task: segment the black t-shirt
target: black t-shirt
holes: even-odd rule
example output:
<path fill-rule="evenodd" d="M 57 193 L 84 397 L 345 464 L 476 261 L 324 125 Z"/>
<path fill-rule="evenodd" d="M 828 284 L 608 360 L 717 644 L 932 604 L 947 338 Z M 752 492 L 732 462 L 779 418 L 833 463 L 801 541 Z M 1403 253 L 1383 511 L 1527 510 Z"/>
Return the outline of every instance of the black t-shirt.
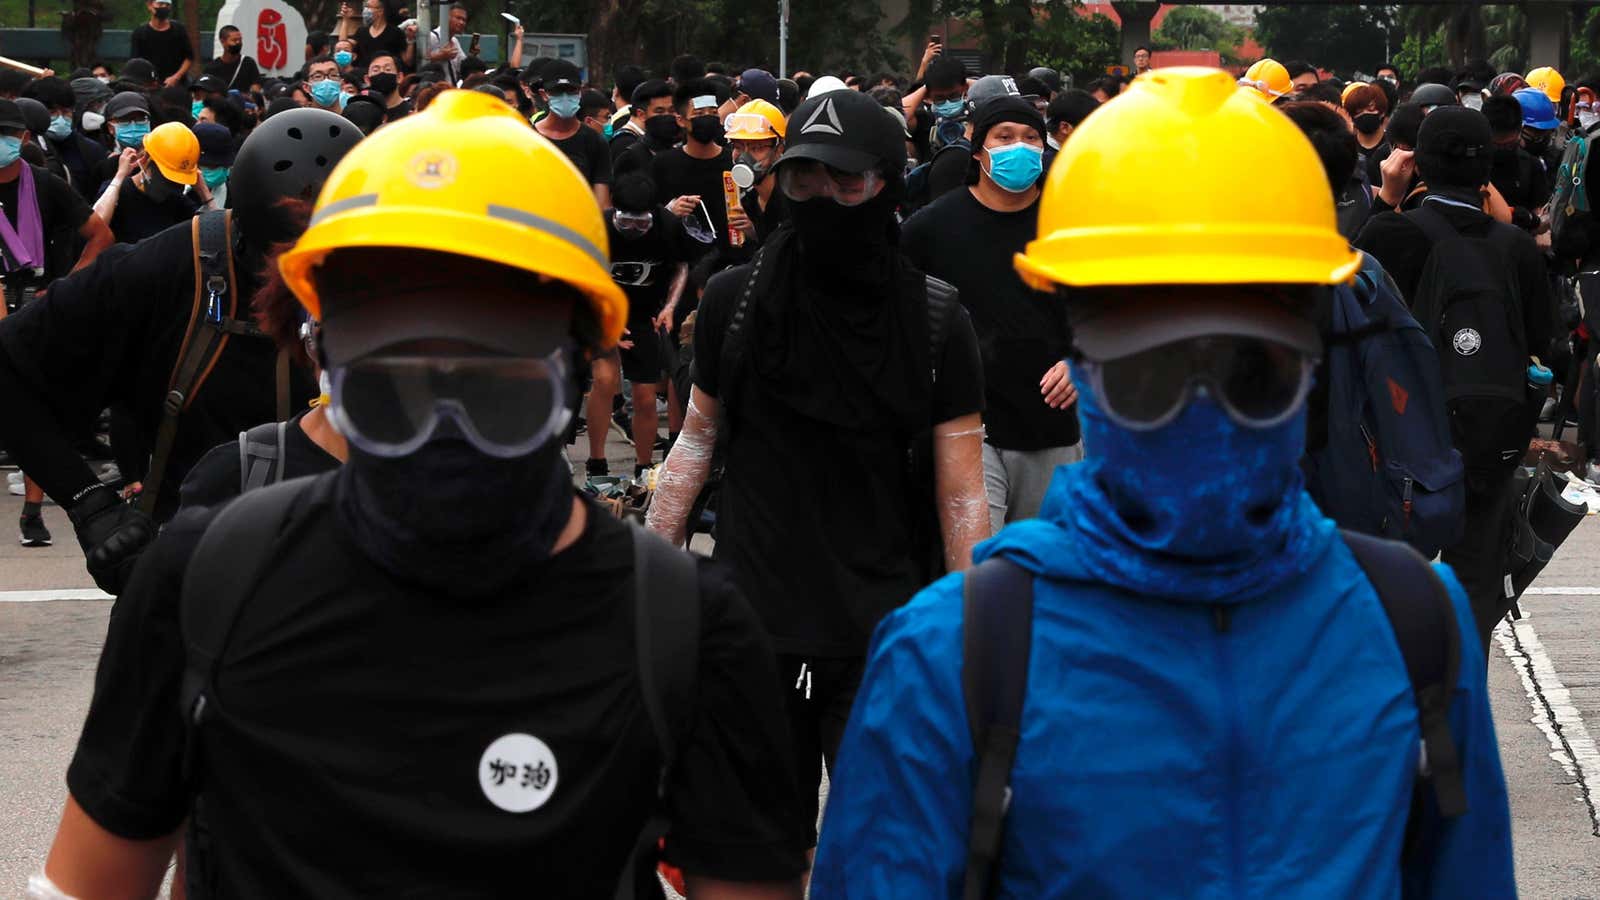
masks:
<path fill-rule="evenodd" d="M 385 123 L 391 123 L 409 116 L 413 111 L 413 103 L 409 98 L 394 106 L 386 107 L 385 116 Z M 384 100 L 380 102 L 388 102 Z"/>
<path fill-rule="evenodd" d="M 109 225 L 118 243 L 136 243 L 193 217 L 199 209 L 199 203 L 188 194 L 174 189 L 159 203 L 153 201 L 130 177 L 124 181 L 119 190 L 116 210 Z"/>
<path fill-rule="evenodd" d="M 679 265 L 692 262 L 693 249 L 680 221 L 660 206 L 652 211 L 654 223 L 644 236 L 636 237 L 621 233 L 607 216 L 606 223 L 614 277 L 623 287 L 629 301 L 628 327 L 636 341 L 651 334 L 650 321 L 661 311 Z"/>
<path fill-rule="evenodd" d="M 181 507 L 188 508 L 217 506 L 237 497 L 241 493 L 242 476 L 239 446 L 236 440 L 219 444 L 204 455 L 189 472 L 181 486 Z M 307 411 L 296 415 L 286 423 L 284 434 L 284 459 L 277 465 L 282 480 L 323 473 L 341 466 L 340 461 L 310 439 L 301 425 Z"/>
<path fill-rule="evenodd" d="M 41 285 L 65 274 L 76 262 L 77 232 L 87 220 L 92 211 L 88 203 L 63 180 L 40 167 L 32 166 L 36 202 L 38 203 L 45 243 L 44 278 L 36 281 L 29 275 L 30 283 Z M 14 230 L 18 229 L 18 200 L 20 172 L 19 177 L 0 185 L 0 202 L 7 220 Z M 9 263 L 0 263 L 0 270 L 7 268 Z M 7 251 L 4 256 L 8 261 L 11 254 Z"/>
<path fill-rule="evenodd" d="M 703 232 L 705 219 L 708 214 L 714 241 L 710 244 L 697 244 L 708 249 L 712 246 L 724 251 L 729 248 L 727 233 L 727 210 L 723 190 L 723 174 L 732 168 L 732 151 L 724 147 L 718 156 L 708 159 L 693 158 L 681 147 L 657 153 L 651 161 L 651 174 L 656 183 L 658 200 L 665 205 L 680 195 L 698 195 L 707 213 L 703 214 L 697 209 L 684 219 L 692 238 L 697 228 Z"/>
<path fill-rule="evenodd" d="M 214 76 L 223 81 L 226 89 L 236 89 L 242 91 L 249 91 L 252 85 L 260 83 L 261 75 L 255 59 L 243 54 L 239 60 L 230 61 L 219 58 L 207 63 L 204 69 L 204 74 Z"/>
<path fill-rule="evenodd" d="M 630 129 L 618 128 L 613 133 L 608 142 L 608 150 L 614 169 L 619 158 L 626 150 L 639 140 L 640 135 Z"/>
<path fill-rule="evenodd" d="M 395 25 L 389 24 L 375 38 L 367 26 L 360 27 L 354 37 L 355 47 L 353 65 L 358 71 L 364 72 L 374 56 L 382 52 L 392 53 L 395 58 L 396 67 L 402 71 L 409 70 L 402 57 L 407 47 L 405 34 Z"/>
<path fill-rule="evenodd" d="M 134 29 L 131 39 L 132 56 L 144 58 L 153 64 L 158 78 L 163 80 L 173 75 L 185 61 L 194 57 L 184 26 L 171 21 L 167 29 L 158 31 L 147 22 Z"/>
<path fill-rule="evenodd" d="M 642 171 L 653 176 L 652 161 L 657 153 L 650 141 L 635 138 L 621 150 L 617 152 L 615 139 L 612 145 L 613 155 L 613 177 L 618 178 L 631 171 Z"/>
<path fill-rule="evenodd" d="M 1069 348 L 1067 324 L 1061 301 L 1026 289 L 1014 271 L 1012 257 L 1036 236 L 1039 202 L 1019 212 L 997 212 L 984 206 L 965 187 L 946 194 L 911 217 L 903 226 L 901 245 L 908 257 L 922 270 L 955 286 L 973 322 L 984 365 L 986 440 L 999 449 L 1032 450 L 1076 444 L 1080 436 L 1075 407 L 1056 411 L 1045 404 L 1038 386 L 1046 371 L 1066 357 Z"/>
<path fill-rule="evenodd" d="M 195 277 L 190 227 L 184 222 L 135 245 L 119 244 L 107 249 L 90 266 L 54 283 L 46 299 L 34 301 L 0 322 L 0 344 L 18 372 L 48 404 L 64 434 L 87 434 L 101 410 L 114 406 L 129 412 L 143 434 L 157 434 L 168 384 L 194 303 Z M 236 438 L 240 431 L 276 417 L 276 347 L 267 339 L 231 335 L 205 383 L 181 417 L 156 513 L 163 519 L 176 508 L 179 485 L 190 468 L 211 448 Z M 317 392 L 308 375 L 294 368 L 290 402 L 303 407 Z M 236 261 L 237 297 L 249 298 L 256 283 L 245 263 Z M 247 315 L 241 305 L 234 316 Z"/>
<path fill-rule="evenodd" d="M 917 505 L 920 492 L 906 469 L 907 443 L 887 422 L 879 433 L 859 433 L 805 416 L 774 395 L 747 362 L 741 388 L 735 392 L 736 422 L 726 449 L 726 467 L 719 501 L 716 557 L 732 563 L 742 588 L 771 634 L 778 652 L 840 657 L 862 656 L 877 622 L 924 586 L 925 576 L 913 535 L 913 518 L 933 514 Z M 983 377 L 976 339 L 965 311 L 955 309 L 932 395 L 930 426 L 983 410 Z M 750 270 L 746 266 L 719 273 L 708 285 L 701 300 L 694 340 L 696 387 L 718 397 L 722 341 Z M 749 332 L 749 348 L 759 346 L 754 332 Z"/>
<path fill-rule="evenodd" d="M 98 191 L 104 181 L 95 177 L 101 161 L 107 158 L 107 151 L 103 146 L 75 131 L 65 139 L 58 142 L 51 138 L 50 144 L 68 173 L 70 186 L 91 204 L 98 196 Z"/>
<path fill-rule="evenodd" d="M 967 183 L 967 176 L 971 165 L 972 155 L 969 147 L 954 145 L 935 152 L 928 173 L 929 197 L 931 201 L 963 188 Z"/>
<path fill-rule="evenodd" d="M 219 897 L 408 896 L 506 897 L 548 890 L 570 897 L 609 897 L 655 798 L 659 756 L 641 694 L 635 661 L 631 537 L 626 526 L 591 505 L 578 542 L 531 570 L 526 589 L 464 606 L 395 581 L 369 561 L 331 510 L 331 472 L 310 488 L 227 643 L 208 722 L 199 730 L 203 817 L 221 879 Z M 702 560 L 699 682 L 692 728 L 668 789 L 666 858 L 688 871 L 729 880 L 778 880 L 796 877 L 805 865 L 783 708 L 771 646 L 722 567 Z M 180 514 L 153 545 L 114 608 L 88 716 L 66 779 L 73 797 L 99 825 L 124 838 L 143 839 L 174 832 L 191 810 L 183 772 L 185 728 L 178 706 L 185 651 L 179 625 L 181 579 L 211 511 Z M 527 812 L 509 812 L 491 792 L 545 791 L 542 804 Z M 516 735 L 536 737 L 548 752 L 529 759 L 527 742 Z"/>
<path fill-rule="evenodd" d="M 591 185 L 610 185 L 612 181 L 612 165 L 609 149 L 603 136 L 586 126 L 580 125 L 575 133 L 565 138 L 552 141 L 580 171 Z"/>

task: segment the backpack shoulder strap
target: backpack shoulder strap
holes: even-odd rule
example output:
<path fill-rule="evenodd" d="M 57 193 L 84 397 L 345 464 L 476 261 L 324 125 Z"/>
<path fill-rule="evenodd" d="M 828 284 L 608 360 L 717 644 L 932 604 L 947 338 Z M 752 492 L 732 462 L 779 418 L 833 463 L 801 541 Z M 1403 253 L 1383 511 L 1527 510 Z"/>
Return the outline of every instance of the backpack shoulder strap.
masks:
<path fill-rule="evenodd" d="M 993 557 L 967 570 L 963 585 L 962 687 L 977 769 L 963 893 L 964 900 L 979 900 L 990 895 L 1000 854 L 1005 818 L 1011 801 L 1010 776 L 1020 735 L 1032 638 L 1033 574 L 1007 558 Z"/>
<path fill-rule="evenodd" d="M 700 589 L 696 558 L 636 524 L 631 524 L 634 570 L 633 585 L 636 653 L 642 698 L 661 753 L 656 803 L 638 838 L 634 852 L 620 879 L 614 896 L 619 900 L 646 896 L 654 882 L 659 843 L 670 826 L 664 804 L 670 776 L 693 724 L 698 676 L 700 625 Z"/>
<path fill-rule="evenodd" d="M 928 328 L 930 344 L 930 359 L 934 382 L 938 380 L 939 366 L 949 334 L 955 310 L 959 303 L 959 291 L 950 283 L 931 275 L 926 275 L 927 290 Z"/>
<path fill-rule="evenodd" d="M 734 406 L 731 394 L 738 386 L 748 353 L 751 301 L 767 257 L 769 243 L 762 245 L 752 260 L 723 337 L 716 363 L 721 405 L 724 421 L 732 423 Z"/>
<path fill-rule="evenodd" d="M 1460 665 L 1460 629 L 1448 591 L 1429 563 L 1408 545 L 1343 530 L 1342 537 L 1375 590 L 1392 627 L 1407 668 L 1417 706 L 1423 748 L 1416 791 L 1429 784 L 1442 817 L 1455 817 L 1467 811 L 1467 801 L 1458 755 L 1449 726 L 1448 712 Z"/>
<path fill-rule="evenodd" d="M 241 494 L 283 480 L 283 465 L 286 451 L 285 447 L 288 422 L 276 422 L 259 425 L 240 433 L 238 440 L 240 459 Z"/>
<path fill-rule="evenodd" d="M 180 620 L 185 650 L 185 667 L 180 694 L 181 712 L 190 724 L 200 724 L 209 691 L 230 633 L 268 562 L 274 557 L 281 531 L 300 498 L 319 480 L 307 477 L 247 493 L 229 504 L 206 528 L 185 572 L 180 603 Z"/>

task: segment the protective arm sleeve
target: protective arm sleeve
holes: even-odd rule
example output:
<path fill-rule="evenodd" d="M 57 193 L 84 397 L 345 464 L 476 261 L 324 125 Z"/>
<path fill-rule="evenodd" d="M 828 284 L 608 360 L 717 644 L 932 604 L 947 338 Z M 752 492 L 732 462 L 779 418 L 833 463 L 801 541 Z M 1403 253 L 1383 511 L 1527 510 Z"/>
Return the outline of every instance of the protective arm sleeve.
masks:
<path fill-rule="evenodd" d="M 676 442 L 661 468 L 646 520 L 646 526 L 677 546 L 683 546 L 686 540 L 689 514 L 709 474 L 717 437 L 717 400 L 696 387 L 691 390 L 684 425 Z"/>
<path fill-rule="evenodd" d="M 1419 814 L 1420 843 L 1403 869 L 1403 895 L 1406 899 L 1477 897 L 1516 897 L 1509 804 L 1486 687 L 1486 662 L 1479 647 L 1475 622 L 1464 592 L 1448 567 L 1436 566 L 1454 598 L 1461 638 L 1461 666 L 1449 717 L 1461 764 L 1469 811 L 1458 817 L 1442 821 L 1430 792 Z"/>
<path fill-rule="evenodd" d="M 934 430 L 934 455 L 936 463 L 936 492 L 947 571 L 960 571 L 970 567 L 972 547 L 990 536 L 991 527 L 982 461 L 983 426 L 979 414 L 973 413 L 936 426 Z"/>

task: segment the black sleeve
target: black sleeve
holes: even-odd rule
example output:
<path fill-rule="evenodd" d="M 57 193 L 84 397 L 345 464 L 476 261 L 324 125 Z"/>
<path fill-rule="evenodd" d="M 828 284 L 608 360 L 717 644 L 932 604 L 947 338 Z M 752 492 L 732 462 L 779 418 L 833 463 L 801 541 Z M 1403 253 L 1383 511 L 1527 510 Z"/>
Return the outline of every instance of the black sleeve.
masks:
<path fill-rule="evenodd" d="M 1393 278 L 1408 306 L 1412 303 L 1421 274 L 1432 246 L 1419 229 L 1398 212 L 1383 212 L 1375 215 L 1367 221 L 1353 243 L 1356 248 L 1374 257 Z"/>
<path fill-rule="evenodd" d="M 92 210 L 88 202 L 62 179 L 55 175 L 41 170 L 35 170 L 36 182 L 40 186 L 41 208 L 47 230 L 66 229 L 76 232 L 87 221 Z"/>
<path fill-rule="evenodd" d="M 735 881 L 776 881 L 793 879 L 804 870 L 807 835 L 798 834 L 795 825 L 802 814 L 774 652 L 755 614 L 735 586 L 727 570 L 711 560 L 700 561 L 702 617 L 697 707 L 691 733 L 669 788 L 667 804 L 672 825 L 665 844 L 665 859 L 689 874 Z"/>
<path fill-rule="evenodd" d="M 913 265 L 923 272 L 931 272 L 933 263 L 929 259 L 929 241 L 933 217 L 928 214 L 929 207 L 925 206 L 905 221 L 901 229 L 900 248 Z"/>
<path fill-rule="evenodd" d="M 932 424 L 940 424 L 984 409 L 984 373 L 977 339 L 966 309 L 957 302 L 954 307 L 942 358 L 939 362 L 937 380 L 934 386 Z"/>
<path fill-rule="evenodd" d="M 180 487 L 180 506 L 185 509 L 191 509 L 217 506 L 239 496 L 241 485 L 241 475 L 238 445 L 236 441 L 221 444 L 209 450 L 187 474 Z"/>
<path fill-rule="evenodd" d="M 66 776 L 70 793 L 91 819 L 111 833 L 130 840 L 149 840 L 172 833 L 183 823 L 190 806 L 182 769 L 186 725 L 179 709 L 184 653 L 179 620 L 179 602 L 183 572 L 209 516 L 198 515 L 175 518 L 144 554 L 126 590 L 115 600 L 96 676 L 90 708 Z"/>
<path fill-rule="evenodd" d="M 192 60 L 194 57 L 193 49 L 191 43 L 187 37 L 186 31 L 182 25 L 173 22 L 171 28 L 176 37 L 176 43 L 181 47 L 179 60 Z"/>
<path fill-rule="evenodd" d="M 613 181 L 613 168 L 608 146 L 602 136 L 586 126 L 579 126 L 586 135 L 586 142 L 591 146 L 587 152 L 590 160 L 589 167 L 589 178 L 591 185 L 611 185 Z"/>
<path fill-rule="evenodd" d="M 939 152 L 932 161 L 928 175 L 930 200 L 936 199 L 948 192 L 964 187 L 971 159 L 970 154 L 952 150 L 948 152 Z"/>
<path fill-rule="evenodd" d="M 146 25 L 141 25 L 133 30 L 130 40 L 131 56 L 149 59 L 151 55 L 147 40 L 152 30 Z"/>
<path fill-rule="evenodd" d="M 668 183 L 669 175 L 666 158 L 670 151 L 665 151 L 656 155 L 650 159 L 649 173 L 657 188 L 657 202 L 665 205 L 675 198 Z"/>
<path fill-rule="evenodd" d="M 711 279 L 704 290 L 697 312 L 694 336 L 695 370 L 693 384 L 708 396 L 719 397 L 718 365 L 725 333 L 740 291 L 749 271 L 748 267 L 741 266 L 720 272 Z"/>

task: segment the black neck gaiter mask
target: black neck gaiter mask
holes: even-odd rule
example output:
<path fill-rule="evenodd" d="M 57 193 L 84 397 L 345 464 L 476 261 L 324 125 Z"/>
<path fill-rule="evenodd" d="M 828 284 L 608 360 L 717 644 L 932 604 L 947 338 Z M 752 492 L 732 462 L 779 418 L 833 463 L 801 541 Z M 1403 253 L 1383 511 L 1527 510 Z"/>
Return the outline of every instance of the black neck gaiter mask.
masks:
<path fill-rule="evenodd" d="M 432 440 L 408 457 L 390 459 L 370 455 L 351 445 L 349 462 L 340 470 L 336 488 L 336 510 L 357 544 L 374 562 L 400 580 L 460 601 L 482 598 L 510 587 L 547 559 L 571 514 L 574 491 L 559 439 L 526 456 L 508 460 L 491 457 L 473 448 L 446 421 Z"/>

